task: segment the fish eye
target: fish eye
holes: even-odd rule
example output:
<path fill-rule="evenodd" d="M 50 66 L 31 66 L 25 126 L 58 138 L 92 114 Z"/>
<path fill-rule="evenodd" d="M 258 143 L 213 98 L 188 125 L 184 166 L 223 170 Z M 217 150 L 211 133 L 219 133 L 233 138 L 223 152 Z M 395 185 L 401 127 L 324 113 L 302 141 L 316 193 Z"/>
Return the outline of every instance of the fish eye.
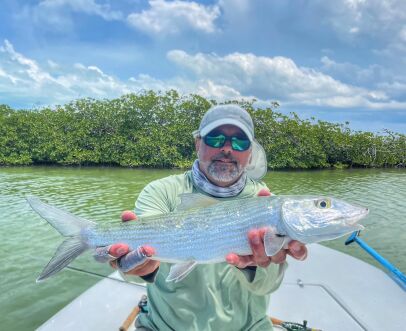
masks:
<path fill-rule="evenodd" d="M 331 201 L 328 199 L 318 199 L 320 200 L 316 200 L 315 203 L 316 207 L 322 209 L 330 208 L 331 206 Z"/>

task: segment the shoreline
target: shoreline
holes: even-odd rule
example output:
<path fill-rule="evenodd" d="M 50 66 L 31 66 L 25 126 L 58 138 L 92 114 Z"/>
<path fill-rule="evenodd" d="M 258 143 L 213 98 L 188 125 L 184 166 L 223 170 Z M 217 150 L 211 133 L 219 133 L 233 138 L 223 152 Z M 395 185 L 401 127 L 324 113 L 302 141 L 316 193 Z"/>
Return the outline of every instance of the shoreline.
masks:
<path fill-rule="evenodd" d="M 31 167 L 58 168 L 70 168 L 74 169 L 79 168 L 90 168 L 88 169 L 97 168 L 103 169 L 107 168 L 118 169 L 141 170 L 181 170 L 185 171 L 191 169 L 191 167 L 147 167 L 139 166 L 135 167 L 129 166 L 124 166 L 113 164 L 86 164 L 82 165 L 72 164 L 43 163 L 34 163 L 30 164 L 15 164 L 0 164 L 0 169 L 5 168 L 24 168 Z M 348 165 L 313 168 L 268 168 L 267 172 L 294 172 L 309 171 L 332 170 L 339 170 L 382 169 L 406 169 L 406 163 L 405 165 L 389 166 L 378 166 L 374 167 L 368 166 L 352 166 Z"/>

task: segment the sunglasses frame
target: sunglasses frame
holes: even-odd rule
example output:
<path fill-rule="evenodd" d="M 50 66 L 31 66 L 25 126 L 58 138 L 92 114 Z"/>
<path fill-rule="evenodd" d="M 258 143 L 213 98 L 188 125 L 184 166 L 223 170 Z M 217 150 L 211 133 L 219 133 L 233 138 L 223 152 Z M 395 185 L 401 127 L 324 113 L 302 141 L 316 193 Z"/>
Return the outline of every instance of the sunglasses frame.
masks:
<path fill-rule="evenodd" d="M 239 138 L 236 136 L 229 136 L 222 133 L 216 136 L 212 136 L 209 134 L 205 135 L 207 136 L 202 137 L 203 140 L 206 145 L 212 148 L 220 148 L 224 147 L 225 144 L 228 140 L 230 143 L 231 147 L 234 151 L 243 152 L 248 150 L 251 146 L 251 142 L 248 138 L 244 139 Z M 215 147 L 217 146 L 213 146 L 207 143 L 207 139 L 208 137 L 215 138 L 219 137 L 222 136 L 225 138 L 224 141 L 221 146 Z M 246 148 L 242 149 L 235 148 L 235 145 L 232 144 L 235 143 L 235 139 L 246 141 L 248 141 L 248 144 Z"/>

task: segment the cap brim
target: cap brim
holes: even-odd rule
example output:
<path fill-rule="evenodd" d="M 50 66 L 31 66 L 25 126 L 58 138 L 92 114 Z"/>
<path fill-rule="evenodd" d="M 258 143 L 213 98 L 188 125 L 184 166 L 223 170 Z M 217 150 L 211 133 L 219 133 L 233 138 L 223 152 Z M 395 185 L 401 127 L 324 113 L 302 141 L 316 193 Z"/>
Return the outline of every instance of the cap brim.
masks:
<path fill-rule="evenodd" d="M 200 136 L 204 137 L 214 129 L 220 126 L 225 125 L 233 125 L 241 129 L 247 136 L 251 142 L 253 141 L 253 137 L 248 127 L 236 119 L 223 118 L 212 122 L 208 125 L 203 128 L 200 132 Z"/>

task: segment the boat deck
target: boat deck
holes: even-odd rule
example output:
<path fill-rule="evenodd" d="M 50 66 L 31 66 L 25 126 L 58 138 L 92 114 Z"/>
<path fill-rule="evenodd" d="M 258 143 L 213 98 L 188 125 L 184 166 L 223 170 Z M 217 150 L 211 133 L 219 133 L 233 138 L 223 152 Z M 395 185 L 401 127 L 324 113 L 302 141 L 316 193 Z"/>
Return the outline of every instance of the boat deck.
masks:
<path fill-rule="evenodd" d="M 308 320 L 308 326 L 326 331 L 359 330 L 404 330 L 406 325 L 406 293 L 387 275 L 382 271 L 364 262 L 350 256 L 317 244 L 308 245 L 309 251 L 309 256 L 307 260 L 302 262 L 288 258 L 289 265 L 281 287 L 271 297 L 271 302 L 269 308 L 269 315 L 285 321 L 300 323 L 304 320 Z M 58 330 L 91 330 L 106 331 L 117 330 L 145 292 L 144 286 L 121 281 L 120 275 L 116 272 L 109 278 L 105 278 L 86 291 L 42 325 L 39 330 L 43 331 Z"/>

